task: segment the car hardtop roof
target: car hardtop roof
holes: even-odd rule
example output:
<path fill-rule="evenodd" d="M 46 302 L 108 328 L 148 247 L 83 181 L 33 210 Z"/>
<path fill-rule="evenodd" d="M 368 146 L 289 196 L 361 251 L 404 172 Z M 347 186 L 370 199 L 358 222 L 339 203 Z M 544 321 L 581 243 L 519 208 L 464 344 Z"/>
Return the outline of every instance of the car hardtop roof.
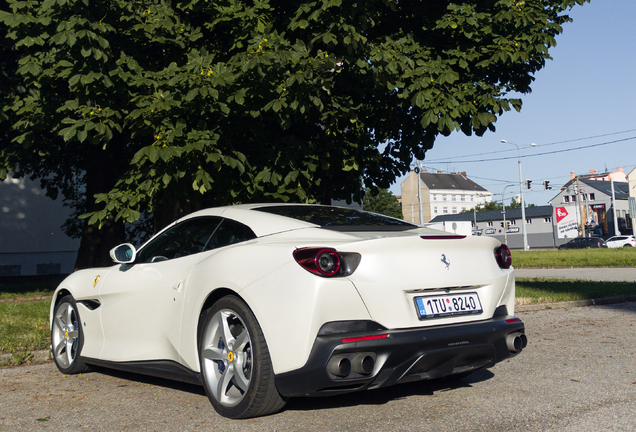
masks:
<path fill-rule="evenodd" d="M 224 217 L 235 220 L 249 226 L 257 237 L 269 235 L 292 230 L 307 228 L 322 228 L 317 224 L 288 216 L 272 213 L 265 211 L 253 211 L 261 208 L 272 207 L 329 207 L 333 208 L 337 206 L 329 206 L 318 204 L 282 203 L 255 203 L 251 204 L 242 204 L 204 209 L 193 213 L 179 220 L 185 220 L 193 217 L 208 216 L 217 216 Z M 413 229 L 418 229 L 417 225 L 413 225 Z M 406 222 L 403 223 L 410 225 Z"/>

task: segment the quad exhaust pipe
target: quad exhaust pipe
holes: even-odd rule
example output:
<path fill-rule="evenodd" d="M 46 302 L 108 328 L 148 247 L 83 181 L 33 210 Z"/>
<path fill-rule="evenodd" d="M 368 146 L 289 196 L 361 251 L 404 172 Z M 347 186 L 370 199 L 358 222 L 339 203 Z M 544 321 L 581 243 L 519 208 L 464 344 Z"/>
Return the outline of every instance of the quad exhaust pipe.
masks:
<path fill-rule="evenodd" d="M 327 369 L 330 374 L 340 377 L 344 377 L 348 376 L 351 372 L 351 362 L 348 358 L 341 355 L 337 355 L 332 357 L 329 361 L 327 365 Z"/>
<path fill-rule="evenodd" d="M 520 351 L 527 346 L 527 338 L 525 334 L 520 332 L 517 332 L 506 335 L 506 343 L 508 348 L 511 353 L 516 353 Z"/>
<path fill-rule="evenodd" d="M 359 374 L 366 375 L 371 374 L 374 368 L 375 362 L 374 358 L 370 355 L 366 353 L 358 353 L 353 357 L 351 362 L 353 371 Z"/>
<path fill-rule="evenodd" d="M 338 377 L 347 377 L 353 372 L 360 375 L 368 375 L 372 373 L 375 365 L 375 356 L 371 353 L 354 353 L 356 354 L 342 355 L 334 355 L 329 361 L 327 365 L 327 371 L 331 374 Z"/>

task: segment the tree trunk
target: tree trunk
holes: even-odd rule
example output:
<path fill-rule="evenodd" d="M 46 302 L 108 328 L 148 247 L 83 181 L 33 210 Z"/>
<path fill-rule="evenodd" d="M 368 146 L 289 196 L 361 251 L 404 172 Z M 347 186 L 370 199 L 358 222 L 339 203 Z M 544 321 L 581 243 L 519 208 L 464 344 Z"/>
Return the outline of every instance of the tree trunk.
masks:
<path fill-rule="evenodd" d="M 108 253 L 114 247 L 125 242 L 124 222 L 115 220 L 111 216 L 100 229 L 93 225 L 89 225 L 85 219 L 78 255 L 75 266 L 75 270 L 93 267 L 104 267 L 114 265 Z M 113 172 L 115 168 L 95 157 L 97 163 L 93 163 L 86 172 L 86 212 L 92 212 L 100 210 L 104 205 L 95 203 L 94 195 L 98 193 L 106 193 L 113 187 L 116 181 L 116 177 Z"/>

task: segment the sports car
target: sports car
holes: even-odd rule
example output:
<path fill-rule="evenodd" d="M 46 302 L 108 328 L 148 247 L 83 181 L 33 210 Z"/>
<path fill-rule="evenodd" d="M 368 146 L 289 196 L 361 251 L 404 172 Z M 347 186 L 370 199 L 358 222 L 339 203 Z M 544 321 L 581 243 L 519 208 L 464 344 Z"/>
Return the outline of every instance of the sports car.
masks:
<path fill-rule="evenodd" d="M 138 249 L 131 244 L 118 245 L 111 252 L 114 266 L 76 271 L 65 279 L 54 293 L 50 315 L 53 359 L 61 372 L 67 374 L 84 372 L 95 366 L 120 369 L 203 385 L 214 409 L 228 418 L 246 418 L 277 413 L 291 396 L 326 395 L 380 388 L 410 381 L 464 376 L 521 353 L 527 342 L 523 322 L 514 316 L 515 282 L 509 249 L 493 238 L 456 235 L 417 226 L 397 219 L 353 209 L 319 205 L 285 204 L 250 204 L 200 210 L 171 224 Z"/>

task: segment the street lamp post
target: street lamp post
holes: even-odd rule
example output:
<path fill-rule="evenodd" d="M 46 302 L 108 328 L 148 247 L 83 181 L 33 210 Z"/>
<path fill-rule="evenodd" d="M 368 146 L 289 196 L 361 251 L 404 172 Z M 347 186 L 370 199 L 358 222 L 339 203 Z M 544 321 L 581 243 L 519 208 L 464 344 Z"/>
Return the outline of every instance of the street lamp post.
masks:
<path fill-rule="evenodd" d="M 505 186 L 502 192 L 502 205 L 503 211 L 502 209 L 503 218 L 504 238 L 504 242 L 507 246 L 507 233 L 506 218 L 505 197 L 505 191 L 508 187 L 515 186 L 512 184 L 510 184 Z"/>
<path fill-rule="evenodd" d="M 525 204 L 523 190 L 522 169 L 521 164 L 520 151 L 520 147 L 518 144 L 506 141 L 507 140 L 501 140 L 502 143 L 506 143 L 511 144 L 516 146 L 518 151 L 519 180 L 520 194 L 521 199 L 522 221 L 522 227 L 523 239 L 524 251 L 529 250 L 527 238 L 526 224 L 525 211 Z M 537 146 L 533 142 L 530 146 Z"/>

